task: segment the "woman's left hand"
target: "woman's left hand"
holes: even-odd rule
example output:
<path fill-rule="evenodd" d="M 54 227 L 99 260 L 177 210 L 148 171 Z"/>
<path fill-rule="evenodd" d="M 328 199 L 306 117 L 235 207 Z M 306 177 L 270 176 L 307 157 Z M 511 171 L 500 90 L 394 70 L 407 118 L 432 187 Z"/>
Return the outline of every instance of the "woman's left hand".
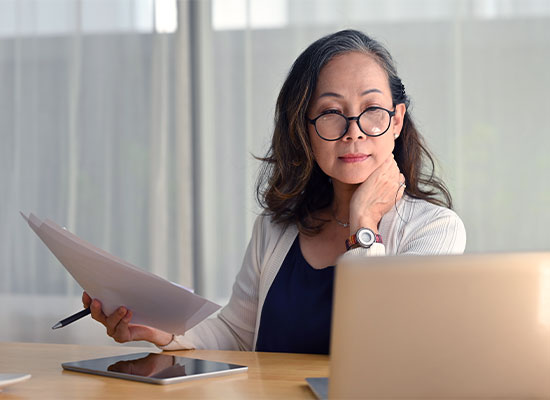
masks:
<path fill-rule="evenodd" d="M 405 182 L 405 176 L 401 174 L 392 153 L 363 183 L 359 185 L 350 202 L 350 235 L 355 234 L 359 228 L 364 227 L 369 228 L 376 233 L 378 232 L 378 225 L 383 215 L 386 214 L 403 195 L 405 187 L 401 184 Z"/>

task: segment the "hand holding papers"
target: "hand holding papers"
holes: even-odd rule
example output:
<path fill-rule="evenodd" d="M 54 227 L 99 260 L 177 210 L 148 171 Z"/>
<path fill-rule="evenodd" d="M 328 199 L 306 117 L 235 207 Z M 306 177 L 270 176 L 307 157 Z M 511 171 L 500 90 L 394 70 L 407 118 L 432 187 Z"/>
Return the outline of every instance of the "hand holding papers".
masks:
<path fill-rule="evenodd" d="M 132 323 L 145 325 L 177 334 L 183 334 L 217 310 L 220 306 L 195 294 L 191 291 L 181 286 L 163 279 L 151 273 L 142 270 L 88 243 L 49 220 L 42 221 L 31 213 L 28 218 L 22 214 L 29 225 L 73 277 L 90 296 L 101 301 L 104 313 L 109 316 L 120 306 L 124 306 L 133 312 Z"/>

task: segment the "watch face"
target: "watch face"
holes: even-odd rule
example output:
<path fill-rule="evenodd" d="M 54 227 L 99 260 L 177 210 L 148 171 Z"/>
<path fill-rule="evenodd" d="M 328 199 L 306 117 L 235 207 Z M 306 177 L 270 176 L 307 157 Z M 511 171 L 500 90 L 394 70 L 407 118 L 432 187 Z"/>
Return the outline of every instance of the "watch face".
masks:
<path fill-rule="evenodd" d="M 370 247 L 375 241 L 375 236 L 373 232 L 369 229 L 365 228 L 361 228 L 357 233 L 357 240 L 359 244 L 363 247 Z"/>

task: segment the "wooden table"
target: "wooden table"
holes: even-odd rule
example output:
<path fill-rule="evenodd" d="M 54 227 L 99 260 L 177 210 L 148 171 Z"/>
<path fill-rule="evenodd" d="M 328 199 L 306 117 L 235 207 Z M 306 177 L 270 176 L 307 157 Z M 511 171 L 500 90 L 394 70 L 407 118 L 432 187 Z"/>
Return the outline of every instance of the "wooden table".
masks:
<path fill-rule="evenodd" d="M 245 365 L 249 367 L 248 372 L 227 376 L 208 378 L 168 385 L 157 385 L 68 371 L 64 371 L 60 365 L 64 362 L 149 351 L 141 347 L 69 345 L 65 344 L 12 343 L 2 342 L 0 346 L 0 373 L 29 373 L 33 375 L 30 380 L 5 387 L 0 394 L 1 400 L 16 399 L 83 399 L 87 398 L 102 399 L 213 398 L 219 399 L 236 398 L 252 398 L 256 399 L 277 398 L 293 399 L 297 398 L 314 399 L 315 397 L 305 382 L 304 377 L 315 377 L 328 376 L 328 356 L 316 355 L 199 350 L 172 352 L 166 353 L 187 357 Z"/>

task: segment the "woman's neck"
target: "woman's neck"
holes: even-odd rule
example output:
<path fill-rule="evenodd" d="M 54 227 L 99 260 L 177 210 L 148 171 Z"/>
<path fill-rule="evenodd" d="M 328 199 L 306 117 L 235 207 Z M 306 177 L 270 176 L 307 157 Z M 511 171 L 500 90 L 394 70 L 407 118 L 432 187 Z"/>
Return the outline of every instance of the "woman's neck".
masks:
<path fill-rule="evenodd" d="M 334 217 L 341 221 L 349 222 L 349 218 L 350 202 L 353 195 L 355 191 L 359 185 L 354 185 L 346 184 L 333 180 L 333 185 L 334 197 L 331 206 Z"/>

